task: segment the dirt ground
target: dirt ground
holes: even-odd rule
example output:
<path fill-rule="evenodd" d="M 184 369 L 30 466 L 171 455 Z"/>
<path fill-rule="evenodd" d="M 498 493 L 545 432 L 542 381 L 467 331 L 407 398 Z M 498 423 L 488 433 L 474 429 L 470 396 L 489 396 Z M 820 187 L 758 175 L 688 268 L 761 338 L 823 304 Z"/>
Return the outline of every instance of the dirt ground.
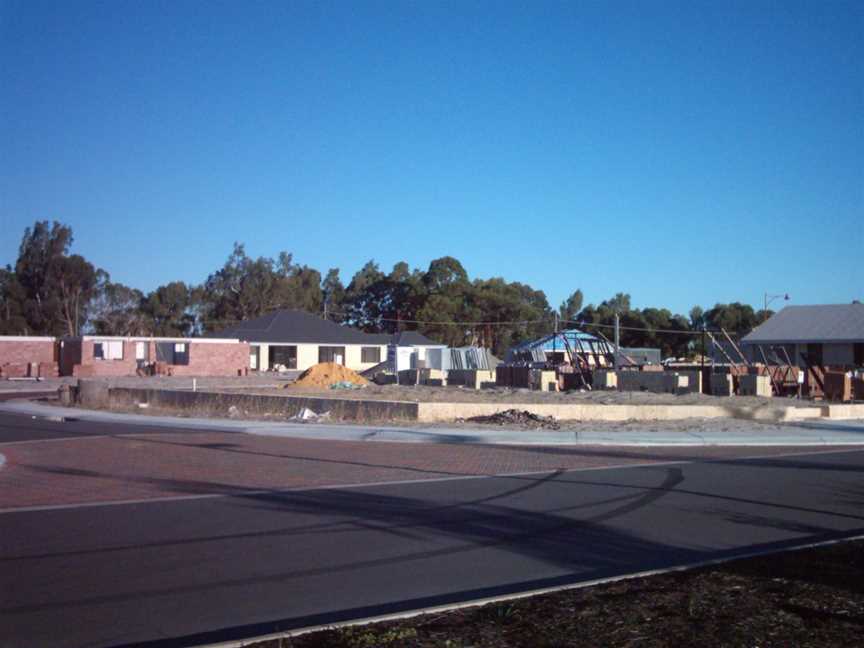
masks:
<path fill-rule="evenodd" d="M 361 389 L 302 388 L 291 385 L 298 372 L 291 374 L 257 374 L 240 378 L 220 377 L 196 378 L 197 389 L 203 391 L 270 395 L 299 395 L 316 397 L 424 402 L 531 403 L 578 403 L 659 405 L 730 404 L 753 407 L 804 407 L 813 405 L 811 401 L 792 399 L 745 397 L 721 398 L 699 394 L 676 395 L 639 392 L 597 391 L 552 393 L 512 388 L 494 388 L 475 390 L 457 386 L 451 387 L 380 385 L 371 384 Z M 99 379 L 114 387 L 154 389 L 192 390 L 192 377 L 117 377 Z M 76 379 L 63 378 L 36 382 L 0 381 L 0 391 L 25 391 L 55 389 L 65 383 L 75 383 Z"/>
<path fill-rule="evenodd" d="M 296 637 L 250 644 L 250 648 L 363 648 L 384 647 L 449 648 L 582 647 L 720 647 L 859 646 L 864 632 L 864 542 L 859 541 L 736 561 L 720 566 L 630 580 L 395 621 L 321 631 Z"/>
<path fill-rule="evenodd" d="M 555 393 L 513 388 L 493 388 L 478 390 L 455 387 L 373 385 L 358 390 L 312 389 L 289 386 L 278 389 L 250 389 L 243 392 L 270 395 L 299 395 L 332 398 L 361 398 L 366 399 L 423 402 L 520 403 L 573 403 L 669 405 L 678 404 L 682 405 L 732 403 L 743 406 L 761 407 L 778 406 L 811 406 L 811 402 L 792 399 L 773 399 L 738 396 L 726 399 L 700 394 L 675 395 L 644 392 L 596 391 Z"/>

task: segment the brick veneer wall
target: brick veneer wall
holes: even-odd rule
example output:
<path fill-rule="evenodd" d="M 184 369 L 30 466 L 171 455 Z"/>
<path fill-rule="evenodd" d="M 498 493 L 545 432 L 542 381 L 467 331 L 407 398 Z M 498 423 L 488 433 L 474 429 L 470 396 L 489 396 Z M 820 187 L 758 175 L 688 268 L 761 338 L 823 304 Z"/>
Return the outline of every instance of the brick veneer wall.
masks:
<path fill-rule="evenodd" d="M 193 340 L 186 341 L 189 347 L 189 365 L 169 365 L 174 375 L 191 376 L 231 376 L 244 375 L 248 371 L 250 348 L 249 344 L 244 342 L 208 343 L 197 342 Z M 95 340 L 82 340 L 78 361 L 72 368 L 72 375 L 77 377 L 116 376 L 135 376 L 138 366 L 136 359 L 136 345 L 139 340 L 123 340 L 123 358 L 118 360 L 103 360 L 94 358 L 93 352 Z M 146 341 L 148 348 L 148 362 L 153 362 L 156 358 L 156 344 L 160 339 Z"/>
<path fill-rule="evenodd" d="M 206 343 L 206 344 L 191 342 L 189 350 L 189 365 L 173 365 L 174 375 L 197 376 L 235 376 L 248 374 L 250 360 L 250 344 L 246 342 L 230 343 Z"/>
<path fill-rule="evenodd" d="M 56 374 L 56 368 L 52 369 L 57 361 L 57 344 L 55 339 L 36 339 L 28 340 L 19 338 L 13 339 L 4 339 L 0 336 L 0 376 L 4 377 L 51 376 Z M 36 368 L 32 367 L 35 363 Z"/>

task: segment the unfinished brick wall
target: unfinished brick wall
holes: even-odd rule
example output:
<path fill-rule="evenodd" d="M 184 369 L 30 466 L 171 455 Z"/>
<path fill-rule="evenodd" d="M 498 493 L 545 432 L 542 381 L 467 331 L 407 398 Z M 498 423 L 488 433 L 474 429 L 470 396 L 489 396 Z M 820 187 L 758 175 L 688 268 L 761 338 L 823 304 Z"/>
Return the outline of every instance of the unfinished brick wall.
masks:
<path fill-rule="evenodd" d="M 233 343 L 197 343 L 191 341 L 189 351 L 189 365 L 172 365 L 174 375 L 193 376 L 231 376 L 246 375 L 249 369 L 250 357 L 250 344 L 245 342 Z"/>
<path fill-rule="evenodd" d="M 0 377 L 6 378 L 19 377 L 54 377 L 57 373 L 57 341 L 53 338 L 34 338 L 16 337 L 0 338 Z"/>
<path fill-rule="evenodd" d="M 76 377 L 88 377 L 105 376 L 109 377 L 134 376 L 138 366 L 135 357 L 135 342 L 128 340 L 123 341 L 123 359 L 102 360 L 94 357 L 95 340 L 80 340 L 81 352 L 78 363 L 73 366 L 72 375 Z"/>
<path fill-rule="evenodd" d="M 199 342 L 192 339 L 186 341 L 189 352 L 189 365 L 176 365 L 159 362 L 160 369 L 165 368 L 173 375 L 184 376 L 233 376 L 244 375 L 248 372 L 250 349 L 249 343 L 221 343 Z M 94 357 L 94 347 L 98 340 L 78 340 L 74 342 L 80 345 L 80 353 L 71 350 L 76 347 L 70 347 L 70 356 L 76 357 L 76 361 L 69 366 L 64 362 L 64 371 L 76 377 L 109 377 L 136 376 L 139 362 L 136 359 L 136 347 L 139 341 L 147 344 L 147 362 L 152 363 L 157 359 L 156 344 L 164 340 L 156 339 L 145 340 L 123 340 L 123 359 L 99 359 Z M 64 344 L 69 344 L 70 340 L 65 340 Z"/>

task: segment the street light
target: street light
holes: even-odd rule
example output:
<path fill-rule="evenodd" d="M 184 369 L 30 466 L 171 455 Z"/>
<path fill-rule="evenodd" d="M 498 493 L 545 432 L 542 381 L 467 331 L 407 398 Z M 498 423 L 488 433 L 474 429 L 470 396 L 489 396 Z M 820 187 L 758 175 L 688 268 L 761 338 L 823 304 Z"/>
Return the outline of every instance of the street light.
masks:
<path fill-rule="evenodd" d="M 789 301 L 790 297 L 789 297 L 788 293 L 784 293 L 772 295 L 770 295 L 766 292 L 764 295 L 764 305 L 763 312 L 767 320 L 767 312 L 769 304 L 778 298 L 783 297 L 784 301 Z"/>

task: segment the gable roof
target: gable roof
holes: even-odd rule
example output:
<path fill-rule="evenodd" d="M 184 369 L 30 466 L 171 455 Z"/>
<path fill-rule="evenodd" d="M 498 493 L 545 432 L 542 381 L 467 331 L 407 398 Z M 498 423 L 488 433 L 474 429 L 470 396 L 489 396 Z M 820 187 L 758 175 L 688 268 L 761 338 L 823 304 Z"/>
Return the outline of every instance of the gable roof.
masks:
<path fill-rule="evenodd" d="M 446 346 L 446 345 L 436 342 L 416 331 L 404 331 L 393 334 L 390 343 L 400 346 Z"/>
<path fill-rule="evenodd" d="M 746 344 L 787 343 L 838 343 L 864 342 L 864 303 L 815 305 L 787 306 L 743 338 L 742 342 Z"/>
<path fill-rule="evenodd" d="M 278 310 L 260 317 L 243 321 L 236 325 L 214 334 L 219 337 L 231 337 L 250 342 L 296 344 L 329 344 L 336 345 L 353 344 L 381 345 L 389 343 L 390 335 L 369 334 L 354 328 L 340 325 L 307 312 L 295 310 Z"/>

